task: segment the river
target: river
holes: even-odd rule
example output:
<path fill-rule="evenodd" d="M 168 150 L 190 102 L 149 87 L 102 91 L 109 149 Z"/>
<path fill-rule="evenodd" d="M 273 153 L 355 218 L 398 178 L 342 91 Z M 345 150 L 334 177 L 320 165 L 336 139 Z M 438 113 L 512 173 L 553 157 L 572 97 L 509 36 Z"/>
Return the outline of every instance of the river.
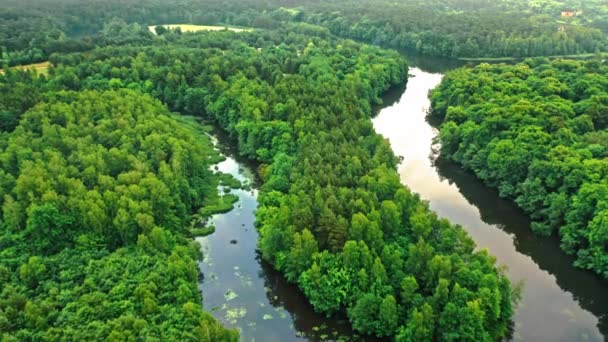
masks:
<path fill-rule="evenodd" d="M 464 227 L 480 248 L 486 248 L 498 258 L 498 263 L 507 267 L 507 274 L 514 283 L 523 282 L 523 295 L 514 317 L 513 340 L 538 341 L 602 341 L 608 334 L 608 284 L 592 274 L 572 266 L 572 259 L 561 251 L 557 240 L 538 237 L 531 233 L 528 219 L 512 202 L 501 199 L 495 191 L 486 187 L 471 174 L 451 163 L 437 157 L 433 139 L 438 131 L 426 121 L 426 113 L 430 103 L 427 97 L 428 91 L 440 83 L 443 72 L 455 67 L 458 63 L 408 57 L 411 75 L 406 88 L 394 89 L 385 96 L 385 106 L 379 109 L 373 121 L 376 131 L 388 139 L 396 155 L 403 156 L 403 162 L 399 166 L 401 181 L 430 203 L 430 207 L 440 215 Z M 231 190 L 240 197 L 233 211 L 211 217 L 216 230 L 212 235 L 197 239 L 201 245 L 204 259 L 199 264 L 201 275 L 200 288 L 203 294 L 204 307 L 225 325 L 240 329 L 242 341 L 282 341 L 343 339 L 358 340 L 344 317 L 327 318 L 314 312 L 299 290 L 261 260 L 256 247 L 258 235 L 254 225 L 258 191 L 254 190 Z M 223 142 L 216 145 L 228 158 L 217 166 L 219 170 L 233 175 L 242 181 L 255 184 L 255 177 L 251 167 L 237 158 L 226 139 L 219 139 Z"/>
<path fill-rule="evenodd" d="M 407 88 L 401 95 L 388 94 L 389 104 L 380 110 L 373 120 L 375 130 L 389 140 L 396 155 L 404 157 L 398 169 L 402 183 L 428 201 L 432 210 L 454 223 L 462 225 L 475 241 L 480 249 L 484 248 L 497 257 L 498 263 L 507 267 L 507 274 L 513 283 L 523 282 L 523 295 L 514 317 L 513 340 L 538 341 L 603 341 L 608 332 L 608 284 L 592 273 L 572 267 L 573 259 L 561 252 L 557 239 L 538 237 L 531 232 L 527 216 L 510 201 L 501 199 L 496 191 L 486 187 L 472 175 L 451 162 L 436 157 L 437 146 L 433 146 L 433 139 L 438 131 L 425 119 L 429 106 L 428 92 L 439 84 L 442 78 L 442 69 L 425 59 L 426 64 L 411 68 Z M 415 65 L 410 57 L 410 65 Z"/>
<path fill-rule="evenodd" d="M 322 315 L 316 313 L 301 292 L 295 285 L 287 283 L 285 279 L 268 264 L 262 261 L 257 250 L 258 233 L 254 226 L 257 201 L 256 179 L 252 169 L 256 166 L 238 158 L 227 138 L 218 133 L 219 141 L 215 141 L 216 148 L 228 158 L 216 166 L 219 171 L 231 174 L 243 183 L 252 184 L 253 190 L 230 190 L 240 198 L 233 210 L 227 213 L 214 215 L 209 222 L 216 227 L 215 232 L 209 236 L 197 238 L 202 250 L 203 260 L 198 264 L 202 275 L 198 286 L 202 292 L 204 309 L 211 312 L 220 322 L 229 327 L 237 328 L 240 332 L 242 341 L 259 341 L 270 342 L 319 340 L 336 339 L 340 336 L 343 340 L 358 339 L 345 317 L 335 316 L 329 319 Z"/>

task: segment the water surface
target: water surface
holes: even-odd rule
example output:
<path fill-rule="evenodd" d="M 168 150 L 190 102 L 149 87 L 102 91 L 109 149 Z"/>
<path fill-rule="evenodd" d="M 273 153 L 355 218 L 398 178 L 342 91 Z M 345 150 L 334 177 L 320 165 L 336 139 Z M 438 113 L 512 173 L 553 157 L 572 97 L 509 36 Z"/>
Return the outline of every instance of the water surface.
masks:
<path fill-rule="evenodd" d="M 388 139 L 396 155 L 404 158 L 398 169 L 402 182 L 429 202 L 431 209 L 452 222 L 463 226 L 480 248 L 486 248 L 497 257 L 499 263 L 508 267 L 507 273 L 512 282 L 523 282 L 524 288 L 522 300 L 515 314 L 513 340 L 540 341 L 602 341 L 607 332 L 608 284 L 593 274 L 573 267 L 572 258 L 564 254 L 559 248 L 558 240 L 534 236 L 530 229 L 530 223 L 525 214 L 511 202 L 500 198 L 496 191 L 486 187 L 473 176 L 452 163 L 436 158 L 437 146 L 433 146 L 433 139 L 438 132 L 425 120 L 429 105 L 428 92 L 440 83 L 444 69 L 437 67 L 429 72 L 418 68 L 411 68 L 406 91 L 397 97 L 394 93 L 388 97 L 389 105 L 379 111 L 373 121 L 376 131 Z"/>
<path fill-rule="evenodd" d="M 216 142 L 216 146 L 229 158 L 217 165 L 219 171 L 231 174 L 244 183 L 253 184 L 253 190 L 232 190 L 240 199 L 229 213 L 214 215 L 209 222 L 217 228 L 213 234 L 196 239 L 201 245 L 203 259 L 199 264 L 201 275 L 199 286 L 202 292 L 204 309 L 211 312 L 222 324 L 239 330 L 241 334 L 241 341 L 278 341 L 334 340 L 339 337 L 343 340 L 359 340 L 358 336 L 352 331 L 345 317 L 338 315 L 328 318 L 315 312 L 301 292 L 295 285 L 287 283 L 285 279 L 268 264 L 261 260 L 257 247 L 258 233 L 254 226 L 258 192 L 255 186 L 254 174 L 251 170 L 254 165 L 249 165 L 244 161 L 235 159 L 233 150 L 228 145 Z M 228 140 L 220 136 L 224 143 Z"/>

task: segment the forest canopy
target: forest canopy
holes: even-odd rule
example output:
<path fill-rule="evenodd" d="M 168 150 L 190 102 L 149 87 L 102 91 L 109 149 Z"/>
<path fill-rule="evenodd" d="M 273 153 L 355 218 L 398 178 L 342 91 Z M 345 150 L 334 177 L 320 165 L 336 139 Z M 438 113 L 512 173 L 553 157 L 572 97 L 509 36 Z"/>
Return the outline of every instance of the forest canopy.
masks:
<path fill-rule="evenodd" d="M 236 333 L 222 329 L 201 310 L 196 289 L 195 247 L 184 237 L 191 212 L 214 201 L 217 181 L 207 169 L 214 157 L 206 139 L 188 134 L 151 95 L 173 111 L 214 121 L 237 142 L 239 153 L 260 163 L 259 173 L 262 180 L 257 217 L 262 257 L 299 286 L 317 311 L 329 315 L 345 311 L 354 329 L 363 335 L 395 336 L 402 340 L 435 338 L 491 341 L 507 334 L 512 315 L 511 284 L 486 251 L 478 251 L 463 229 L 433 215 L 427 204 L 401 184 L 396 169 L 397 160 L 387 141 L 374 132 L 370 118 L 372 104 L 379 103 L 381 93 L 407 79 L 407 65 L 398 53 L 333 37 L 325 28 L 299 23 L 277 30 L 258 30 L 251 32 L 211 32 L 190 34 L 168 31 L 159 36 L 130 36 L 132 24 L 118 24 L 118 43 L 83 53 L 55 54 L 47 77 L 9 69 L 0 81 L 7 95 L 0 100 L 0 107 L 13 124 L 5 126 L 3 159 L 10 168 L 2 174 L 4 219 L 5 273 L 11 281 L 3 309 L 16 302 L 8 293 L 19 293 L 21 305 L 0 311 L 12 313 L 10 336 L 109 336 L 113 330 L 129 330 L 133 335 L 189 339 L 235 339 Z M 77 290 L 73 297 L 58 296 L 64 301 L 31 315 L 25 312 L 28 301 L 40 307 L 58 285 Z M 77 309 L 84 303 L 105 302 L 117 303 L 96 321 Z M 33 164 L 43 177 L 45 191 L 27 190 L 38 186 L 30 172 L 15 166 Z M 45 272 L 78 262 L 72 278 L 48 278 L 61 272 Z M 48 226 L 72 238 L 53 244 L 58 235 L 42 234 Z M 81 249 L 100 254 L 99 263 L 90 263 Z M 25 244 L 23 234 L 32 234 L 39 244 Z M 26 317 L 42 317 L 43 325 L 31 325 Z M 72 328 L 76 322 L 93 325 L 85 330 Z M 25 142 L 36 141 L 37 149 L 30 151 Z M 91 286 L 108 277 L 105 288 Z M 172 274 L 172 278 L 153 278 L 160 274 Z M 43 278 L 29 277 L 39 269 Z M 195 323 L 200 329 L 183 328 Z M 127 272 L 138 276 L 118 277 Z"/>
<path fill-rule="evenodd" d="M 461 69 L 448 73 L 440 86 L 432 92 L 433 114 L 443 120 L 440 135 L 442 154 L 470 169 L 488 184 L 499 189 L 501 196 L 511 198 L 534 219 L 532 230 L 543 235 L 559 234 L 563 251 L 576 256 L 576 266 L 593 271 L 608 279 L 608 226 L 604 218 L 608 212 L 606 206 L 608 166 L 608 92 L 608 67 L 605 61 L 585 61 L 530 59 L 515 65 L 496 65 L 482 64 L 474 68 Z"/>
<path fill-rule="evenodd" d="M 0 261 L 0 324 L 3 340 L 92 340 L 126 338 L 169 340 L 237 340 L 238 333 L 225 329 L 200 308 L 201 297 L 197 287 L 198 271 L 195 261 L 199 255 L 198 248 L 185 237 L 185 227 L 193 210 L 216 200 L 217 180 L 208 167 L 217 156 L 209 141 L 177 122 L 158 101 L 136 92 L 124 89 L 116 91 L 54 91 L 46 94 L 46 99 L 27 111 L 11 134 L 4 133 L 0 155 L 0 193 L 2 200 L 2 225 Z M 0 83 L 9 83 L 13 81 L 0 76 Z"/>
<path fill-rule="evenodd" d="M 408 0 L 397 2 L 384 0 L 292 1 L 287 2 L 280 0 L 262 1 L 175 0 L 165 1 L 105 0 L 50 0 L 36 1 L 36 7 L 27 1 L 4 0 L 5 6 L 0 7 L 0 64 L 18 65 L 45 61 L 52 53 L 84 51 L 97 46 L 117 43 L 116 35 L 129 35 L 131 40 L 152 34 L 146 29 L 150 25 L 173 24 L 226 25 L 264 29 L 276 29 L 292 23 L 300 22 L 318 25 L 341 37 L 355 39 L 379 45 L 411 50 L 427 55 L 450 57 L 516 57 L 591 54 L 608 51 L 608 6 L 602 0 L 507 0 L 501 1 L 479 0 L 454 1 L 436 0 Z M 117 23 L 130 24 L 118 30 Z M 563 17 L 564 10 L 576 15 Z"/>

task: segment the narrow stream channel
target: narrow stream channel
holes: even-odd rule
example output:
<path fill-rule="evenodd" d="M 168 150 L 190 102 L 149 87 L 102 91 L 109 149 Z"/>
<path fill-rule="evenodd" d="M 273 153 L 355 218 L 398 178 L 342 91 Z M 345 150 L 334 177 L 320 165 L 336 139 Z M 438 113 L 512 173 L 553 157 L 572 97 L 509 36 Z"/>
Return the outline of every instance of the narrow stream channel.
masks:
<path fill-rule="evenodd" d="M 296 286 L 287 283 L 284 278 L 269 265 L 262 261 L 257 250 L 258 232 L 254 226 L 257 204 L 257 189 L 255 189 L 255 176 L 247 162 L 238 160 L 234 151 L 221 137 L 220 141 L 215 142 L 216 147 L 228 158 L 216 166 L 219 171 L 231 174 L 243 183 L 254 185 L 252 190 L 232 190 L 239 198 L 233 210 L 227 213 L 214 215 L 210 221 L 217 228 L 213 234 L 196 239 L 201 245 L 203 259 L 199 264 L 201 275 L 199 286 L 203 295 L 203 307 L 226 326 L 236 328 L 240 331 L 242 341 L 262 341 L 267 342 L 338 340 L 358 340 L 345 317 L 335 316 L 329 319 L 322 315 L 316 313 Z"/>
<path fill-rule="evenodd" d="M 381 110 L 373 120 L 376 131 L 388 139 L 396 155 L 405 157 L 399 167 L 401 182 L 430 202 L 430 207 L 441 216 L 465 228 L 480 248 L 486 248 L 498 258 L 498 263 L 507 266 L 507 274 L 514 283 L 523 282 L 523 296 L 515 315 L 514 340 L 537 341 L 603 341 L 608 331 L 608 284 L 592 274 L 572 267 L 572 259 L 560 251 L 557 239 L 538 238 L 530 231 L 528 218 L 512 202 L 500 199 L 497 193 L 481 184 L 475 177 L 449 162 L 436 158 L 437 146 L 433 146 L 433 139 L 438 132 L 425 119 L 430 102 L 427 97 L 428 91 L 440 84 L 443 74 L 425 71 L 416 67 L 411 69 L 406 91 L 390 100 L 394 102 Z"/>

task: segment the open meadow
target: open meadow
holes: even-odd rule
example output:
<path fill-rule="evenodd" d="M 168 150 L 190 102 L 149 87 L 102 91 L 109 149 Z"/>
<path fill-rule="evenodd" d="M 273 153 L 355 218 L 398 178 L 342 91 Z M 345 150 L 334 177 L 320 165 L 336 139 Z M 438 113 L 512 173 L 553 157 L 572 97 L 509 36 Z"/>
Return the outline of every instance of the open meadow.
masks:
<path fill-rule="evenodd" d="M 236 28 L 232 27 L 220 26 L 195 25 L 188 24 L 170 24 L 166 25 L 153 25 L 148 27 L 151 32 L 156 34 L 155 27 L 162 26 L 168 29 L 173 30 L 179 27 L 182 32 L 188 32 L 209 31 L 221 31 L 226 29 L 232 31 L 236 32 L 251 31 L 251 29 Z"/>
<path fill-rule="evenodd" d="M 34 70 L 38 73 L 46 75 L 49 67 L 50 66 L 50 62 L 46 61 L 46 62 L 37 63 L 25 65 L 15 66 L 11 68 L 13 69 L 17 69 L 24 70 L 29 69 L 29 70 L 33 69 Z M 4 72 L 1 68 L 0 70 L 0 74 L 3 74 Z"/>

